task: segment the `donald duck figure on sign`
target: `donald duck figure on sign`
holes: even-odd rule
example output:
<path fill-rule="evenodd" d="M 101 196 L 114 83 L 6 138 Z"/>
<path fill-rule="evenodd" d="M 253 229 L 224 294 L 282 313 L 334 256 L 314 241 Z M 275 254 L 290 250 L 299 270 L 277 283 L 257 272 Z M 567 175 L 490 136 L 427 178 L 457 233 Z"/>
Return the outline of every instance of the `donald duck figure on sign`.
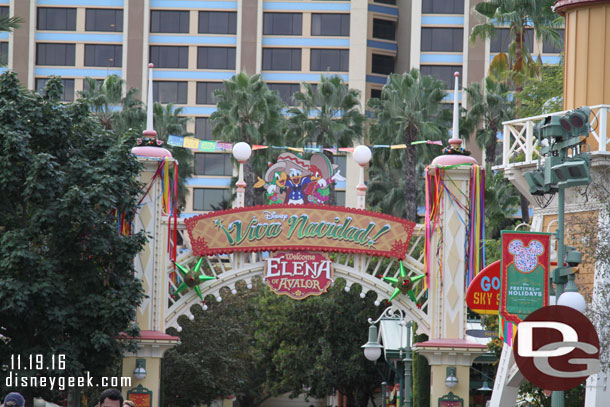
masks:
<path fill-rule="evenodd" d="M 314 154 L 309 161 L 290 153 L 282 153 L 278 158 L 277 162 L 269 167 L 265 175 L 265 179 L 260 178 L 254 186 L 256 188 L 265 187 L 268 204 L 272 205 L 285 203 L 290 204 L 301 204 L 305 203 L 316 204 L 324 204 L 328 201 L 330 192 L 329 188 L 331 182 L 346 180 L 338 172 L 332 176 L 333 171 L 339 166 L 331 164 L 327 157 L 322 154 Z"/>

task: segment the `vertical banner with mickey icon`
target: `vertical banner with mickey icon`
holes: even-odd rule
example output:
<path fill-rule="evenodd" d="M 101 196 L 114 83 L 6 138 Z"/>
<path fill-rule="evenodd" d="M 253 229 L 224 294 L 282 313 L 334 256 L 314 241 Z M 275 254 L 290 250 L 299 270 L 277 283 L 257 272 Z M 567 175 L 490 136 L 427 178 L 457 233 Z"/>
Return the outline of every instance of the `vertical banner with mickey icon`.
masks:
<path fill-rule="evenodd" d="M 550 233 L 507 231 L 502 231 L 501 297 L 500 310 L 501 316 L 507 321 L 517 324 L 523 320 L 531 313 L 544 306 L 548 306 L 549 294 L 550 245 Z"/>

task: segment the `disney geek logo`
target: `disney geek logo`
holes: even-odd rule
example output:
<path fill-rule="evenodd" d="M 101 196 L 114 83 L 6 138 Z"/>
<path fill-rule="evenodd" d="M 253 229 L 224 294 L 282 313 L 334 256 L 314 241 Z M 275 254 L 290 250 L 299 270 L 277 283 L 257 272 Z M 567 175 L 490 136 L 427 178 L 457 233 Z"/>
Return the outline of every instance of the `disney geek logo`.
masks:
<path fill-rule="evenodd" d="M 589 375 L 597 373 L 600 369 L 599 352 L 599 340 L 596 330 L 588 318 L 579 312 L 569 307 L 555 305 L 541 308 L 528 316 L 524 321 L 519 324 L 513 350 L 516 363 L 526 379 L 536 386 L 546 390 L 560 391 L 572 389 L 586 380 Z"/>

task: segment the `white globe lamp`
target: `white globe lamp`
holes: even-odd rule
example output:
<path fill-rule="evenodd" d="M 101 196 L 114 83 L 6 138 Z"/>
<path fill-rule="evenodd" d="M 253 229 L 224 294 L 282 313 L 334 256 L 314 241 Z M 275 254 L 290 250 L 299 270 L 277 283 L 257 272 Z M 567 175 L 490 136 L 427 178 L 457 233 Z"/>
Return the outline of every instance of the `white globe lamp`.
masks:
<path fill-rule="evenodd" d="M 244 142 L 237 142 L 233 147 L 232 153 L 234 157 L 237 161 L 242 163 L 246 161 L 250 158 L 252 152 L 251 148 L 249 144 Z"/>
<path fill-rule="evenodd" d="M 372 155 L 371 151 L 367 146 L 363 145 L 359 145 L 354 149 L 353 156 L 354 160 L 361 166 L 365 166 L 371 159 Z"/>
<path fill-rule="evenodd" d="M 383 347 L 377 342 L 378 332 L 376 325 L 370 325 L 369 330 L 369 335 L 368 342 L 361 346 L 364 350 L 364 354 L 368 361 L 376 361 L 381 355 L 381 350 Z"/>

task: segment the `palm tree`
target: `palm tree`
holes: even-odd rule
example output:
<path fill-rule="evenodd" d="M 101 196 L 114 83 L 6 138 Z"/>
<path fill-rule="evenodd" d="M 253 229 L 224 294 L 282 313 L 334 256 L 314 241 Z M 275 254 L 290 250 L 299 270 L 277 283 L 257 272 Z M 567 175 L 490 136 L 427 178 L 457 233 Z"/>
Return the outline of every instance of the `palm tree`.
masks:
<path fill-rule="evenodd" d="M 0 16 L 0 31 L 5 32 L 11 31 L 16 28 L 20 28 L 20 25 L 23 21 L 20 17 L 16 16 L 12 17 L 6 16 Z"/>
<path fill-rule="evenodd" d="M 260 75 L 249 76 L 244 73 L 239 73 L 223 83 L 223 88 L 215 91 L 214 95 L 217 99 L 217 110 L 209 118 L 215 122 L 213 133 L 214 137 L 221 140 L 231 142 L 238 142 L 243 141 L 251 145 L 264 145 L 281 144 L 284 118 L 282 114 L 283 103 L 278 93 L 270 91 Z M 245 206 L 251 206 L 255 204 L 255 198 L 253 186 L 256 181 L 256 175 L 253 168 L 266 168 L 267 160 L 267 153 L 258 152 L 244 165 L 244 174 L 246 183 Z"/>
<path fill-rule="evenodd" d="M 561 37 L 556 28 L 562 25 L 563 18 L 553 13 L 552 8 L 555 0 L 542 0 L 538 1 L 522 0 L 493 0 L 476 4 L 475 11 L 482 16 L 487 18 L 486 22 L 474 26 L 470 38 L 472 43 L 478 38 L 484 39 L 494 37 L 496 30 L 496 26 L 508 26 L 511 42 L 508 47 L 508 53 L 501 53 L 494 57 L 490 66 L 490 72 L 494 78 L 508 81 L 515 86 L 515 101 L 518 109 L 520 105 L 520 94 L 526 79 L 534 76 L 538 76 L 540 71 L 540 63 L 535 62 L 524 41 L 527 30 L 534 29 L 536 38 L 548 41 L 555 45 L 561 45 Z M 521 194 L 521 209 L 524 222 L 529 222 L 529 204 L 526 198 Z"/>
<path fill-rule="evenodd" d="M 169 135 L 185 137 L 193 135 L 186 130 L 187 123 L 189 119 L 181 116 L 183 109 L 182 107 L 175 107 L 170 103 L 164 106 L 158 102 L 154 102 L 153 108 L 154 128 L 157 134 L 157 138 L 167 143 Z M 186 178 L 193 174 L 193 155 L 191 151 L 181 147 L 166 145 L 164 146 L 171 151 L 173 158 L 177 160 L 179 164 L 178 169 L 178 207 L 183 208 L 186 202 Z"/>
<path fill-rule="evenodd" d="M 293 97 L 295 102 L 295 107 L 289 109 L 288 132 L 291 138 L 297 145 L 333 148 L 339 146 L 351 146 L 356 141 L 361 139 L 364 129 L 365 116 L 361 113 L 360 95 L 357 90 L 349 88 L 339 76 L 322 76 L 320 81 L 315 90 L 311 84 L 303 82 L 304 92 L 296 92 Z M 330 205 L 336 204 L 336 197 L 334 193 L 334 185 L 331 183 L 331 190 Z M 332 153 L 324 151 L 331 163 L 333 161 Z"/>
<path fill-rule="evenodd" d="M 19 17 L 15 16 L 14 17 L 4 16 L 0 16 L 0 32 L 9 32 L 14 29 L 19 28 L 23 20 Z M 0 61 L 0 66 L 6 66 L 7 60 L 3 57 Z"/>
<path fill-rule="evenodd" d="M 416 221 L 417 215 L 417 170 L 418 162 L 429 162 L 432 158 L 430 148 L 422 148 L 418 151 L 416 146 L 410 143 L 420 140 L 432 140 L 445 139 L 447 134 L 448 111 L 441 108 L 441 101 L 445 96 L 444 83 L 430 76 L 421 76 L 416 68 L 407 73 L 390 75 L 382 91 L 380 99 L 372 98 L 369 102 L 369 106 L 373 111 L 375 119 L 370 132 L 370 136 L 372 144 L 407 144 L 403 155 L 396 150 L 389 150 L 381 161 L 388 163 L 396 168 L 399 164 L 402 168 L 405 182 L 404 193 L 404 204 L 405 210 L 403 214 L 408 220 Z M 388 166 L 381 171 L 389 172 Z"/>
<path fill-rule="evenodd" d="M 466 117 L 466 122 L 473 124 L 477 144 L 481 148 L 485 150 L 485 160 L 489 170 L 494 163 L 496 155 L 497 139 L 497 134 L 502 127 L 502 122 L 513 119 L 515 113 L 514 102 L 506 84 L 493 81 L 489 76 L 485 80 L 485 89 L 481 89 L 480 83 L 472 83 L 471 86 L 464 89 L 467 95 L 469 108 Z"/>
<path fill-rule="evenodd" d="M 487 239 L 500 239 L 502 230 L 511 229 L 515 222 L 514 216 L 517 212 L 519 207 L 519 203 L 518 193 L 514 185 L 504 178 L 502 173 L 490 170 L 486 171 L 485 206 L 485 226 Z"/>
<path fill-rule="evenodd" d="M 143 103 L 136 97 L 138 90 L 134 88 L 129 88 L 123 97 L 123 90 L 125 86 L 125 81 L 117 75 L 110 75 L 101 82 L 91 78 L 85 78 L 85 86 L 83 91 L 79 91 L 79 96 L 87 100 L 92 112 L 98 119 L 103 128 L 107 130 L 113 129 L 118 133 L 122 133 L 131 128 L 139 130 L 143 130 L 146 120 L 146 114 L 143 109 Z"/>
<path fill-rule="evenodd" d="M 486 17 L 487 21 L 473 27 L 470 37 L 472 44 L 478 38 L 485 39 L 494 37 L 496 30 L 496 26 L 508 26 L 510 42 L 507 53 L 502 52 L 495 56 L 490 66 L 490 72 L 496 77 L 503 77 L 506 73 L 516 86 L 517 93 L 521 90 L 523 78 L 534 76 L 539 71 L 539 64 L 535 63 L 525 41 L 526 34 L 528 30 L 534 29 L 536 38 L 548 41 L 555 45 L 561 45 L 561 37 L 556 28 L 562 25 L 563 18 L 553 13 L 552 7 L 556 0 L 542 0 L 538 1 L 524 0 L 492 0 L 476 4 L 474 8 L 479 15 Z"/>

